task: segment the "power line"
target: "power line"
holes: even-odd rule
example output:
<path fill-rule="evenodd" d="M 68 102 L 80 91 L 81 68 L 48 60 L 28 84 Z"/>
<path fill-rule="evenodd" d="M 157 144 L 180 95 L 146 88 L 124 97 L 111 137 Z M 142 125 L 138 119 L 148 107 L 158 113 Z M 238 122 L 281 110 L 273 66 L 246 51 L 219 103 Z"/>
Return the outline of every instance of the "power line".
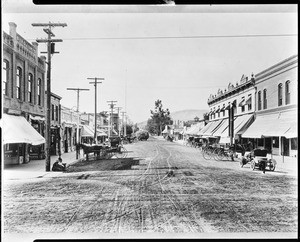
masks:
<path fill-rule="evenodd" d="M 67 38 L 63 40 L 134 40 L 155 39 L 191 39 L 212 38 L 245 38 L 266 37 L 295 37 L 299 35 L 297 34 L 250 34 L 248 35 L 206 35 L 186 36 L 151 36 L 145 37 L 141 36 L 131 37 L 105 37 L 85 38 Z"/>

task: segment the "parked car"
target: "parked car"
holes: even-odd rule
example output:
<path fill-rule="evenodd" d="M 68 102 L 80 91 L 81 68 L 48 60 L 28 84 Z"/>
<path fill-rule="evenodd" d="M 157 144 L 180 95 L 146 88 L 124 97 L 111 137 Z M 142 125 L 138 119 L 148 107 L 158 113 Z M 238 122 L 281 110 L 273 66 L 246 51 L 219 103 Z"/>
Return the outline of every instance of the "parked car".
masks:
<path fill-rule="evenodd" d="M 267 152 L 269 152 L 265 149 L 255 149 L 250 152 L 245 154 L 246 155 L 242 157 L 241 163 L 241 167 L 246 164 L 250 162 L 250 166 L 252 170 L 255 170 L 257 168 L 263 171 L 264 173 L 266 169 L 271 170 L 269 171 L 274 171 L 277 163 L 276 160 L 267 158 Z"/>

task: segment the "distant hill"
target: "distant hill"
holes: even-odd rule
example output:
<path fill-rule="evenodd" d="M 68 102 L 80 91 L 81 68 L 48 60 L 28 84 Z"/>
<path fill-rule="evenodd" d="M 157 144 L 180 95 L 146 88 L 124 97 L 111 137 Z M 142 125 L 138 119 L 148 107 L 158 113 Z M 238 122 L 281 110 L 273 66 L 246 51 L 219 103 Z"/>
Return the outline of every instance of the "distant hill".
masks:
<path fill-rule="evenodd" d="M 198 117 L 200 120 L 203 119 L 203 114 L 209 111 L 207 110 L 203 110 L 192 109 L 188 110 L 183 110 L 179 111 L 171 112 L 171 116 L 173 120 L 178 120 L 183 121 L 194 120 L 195 117 Z M 137 124 L 139 128 L 143 128 L 146 126 L 147 122 L 148 121 L 144 121 Z"/>
<path fill-rule="evenodd" d="M 202 110 L 193 109 L 189 110 L 185 110 L 173 112 L 171 112 L 171 116 L 173 120 L 178 120 L 183 121 L 194 120 L 195 117 L 198 117 L 200 120 L 203 119 L 203 114 L 209 111 L 207 110 Z"/>

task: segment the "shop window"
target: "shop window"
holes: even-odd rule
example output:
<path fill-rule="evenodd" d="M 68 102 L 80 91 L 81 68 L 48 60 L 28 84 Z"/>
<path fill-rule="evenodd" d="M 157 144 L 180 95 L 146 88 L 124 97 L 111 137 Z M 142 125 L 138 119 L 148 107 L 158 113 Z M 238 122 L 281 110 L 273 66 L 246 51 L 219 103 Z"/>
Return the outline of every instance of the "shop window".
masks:
<path fill-rule="evenodd" d="M 19 67 L 17 67 L 16 83 L 16 97 L 17 99 L 21 99 L 21 91 L 22 75 L 22 69 Z"/>
<path fill-rule="evenodd" d="M 54 105 L 52 103 L 51 108 L 51 112 L 52 116 L 51 114 L 52 120 L 54 120 L 54 113 L 55 109 L 54 111 Z"/>
<path fill-rule="evenodd" d="M 290 104 L 290 81 L 286 81 L 285 86 L 285 104 L 287 104 L 285 105 Z"/>
<path fill-rule="evenodd" d="M 263 91 L 263 108 L 266 109 L 267 109 L 267 91 L 265 88 Z"/>
<path fill-rule="evenodd" d="M 42 85 L 40 77 L 37 82 L 37 99 L 38 105 L 42 106 L 40 105 L 42 105 L 41 99 L 42 101 L 41 93 L 42 95 L 41 89 L 41 85 Z"/>
<path fill-rule="evenodd" d="M 55 109 L 56 117 L 56 121 L 58 121 L 59 112 L 58 111 L 58 106 L 55 107 L 56 111 Z"/>
<path fill-rule="evenodd" d="M 3 63 L 2 82 L 3 80 L 3 95 L 8 95 L 8 78 L 9 68 L 9 64 L 7 60 L 4 60 Z"/>
<path fill-rule="evenodd" d="M 257 146 L 261 147 L 265 145 L 264 144 L 263 139 L 257 139 Z"/>
<path fill-rule="evenodd" d="M 278 106 L 282 106 L 282 85 L 281 82 L 278 86 Z"/>
<path fill-rule="evenodd" d="M 298 148 L 298 139 L 296 138 L 292 138 L 291 141 L 291 150 L 297 150 Z"/>
<path fill-rule="evenodd" d="M 279 137 L 273 137 L 272 141 L 273 143 L 272 144 L 273 148 L 279 148 Z"/>
<path fill-rule="evenodd" d="M 252 110 L 252 96 L 250 93 L 248 96 L 248 101 L 247 99 L 246 105 L 248 105 L 248 111 Z"/>
<path fill-rule="evenodd" d="M 33 97 L 32 99 L 33 91 L 33 75 L 30 73 L 29 72 L 28 79 L 28 102 L 31 103 L 33 102 Z"/>
<path fill-rule="evenodd" d="M 258 94 L 258 110 L 261 110 L 262 106 L 260 105 L 262 104 L 261 101 L 261 91 L 259 91 Z"/>

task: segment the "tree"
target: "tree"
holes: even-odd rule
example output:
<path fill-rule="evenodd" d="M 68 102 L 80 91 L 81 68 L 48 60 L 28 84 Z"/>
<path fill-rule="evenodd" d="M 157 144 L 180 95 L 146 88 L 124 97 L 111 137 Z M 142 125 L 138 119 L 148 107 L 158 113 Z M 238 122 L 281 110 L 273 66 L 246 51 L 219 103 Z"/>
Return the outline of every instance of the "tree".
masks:
<path fill-rule="evenodd" d="M 154 133 L 160 135 L 161 135 L 163 127 L 165 127 L 165 125 L 169 125 L 173 123 L 173 122 L 170 116 L 170 112 L 169 109 L 164 110 L 163 108 L 162 101 L 158 99 L 159 100 L 155 101 L 155 107 L 154 111 L 152 110 L 150 110 L 151 114 L 151 118 L 149 119 L 148 120 L 147 124 L 147 128 L 150 133 Z"/>

